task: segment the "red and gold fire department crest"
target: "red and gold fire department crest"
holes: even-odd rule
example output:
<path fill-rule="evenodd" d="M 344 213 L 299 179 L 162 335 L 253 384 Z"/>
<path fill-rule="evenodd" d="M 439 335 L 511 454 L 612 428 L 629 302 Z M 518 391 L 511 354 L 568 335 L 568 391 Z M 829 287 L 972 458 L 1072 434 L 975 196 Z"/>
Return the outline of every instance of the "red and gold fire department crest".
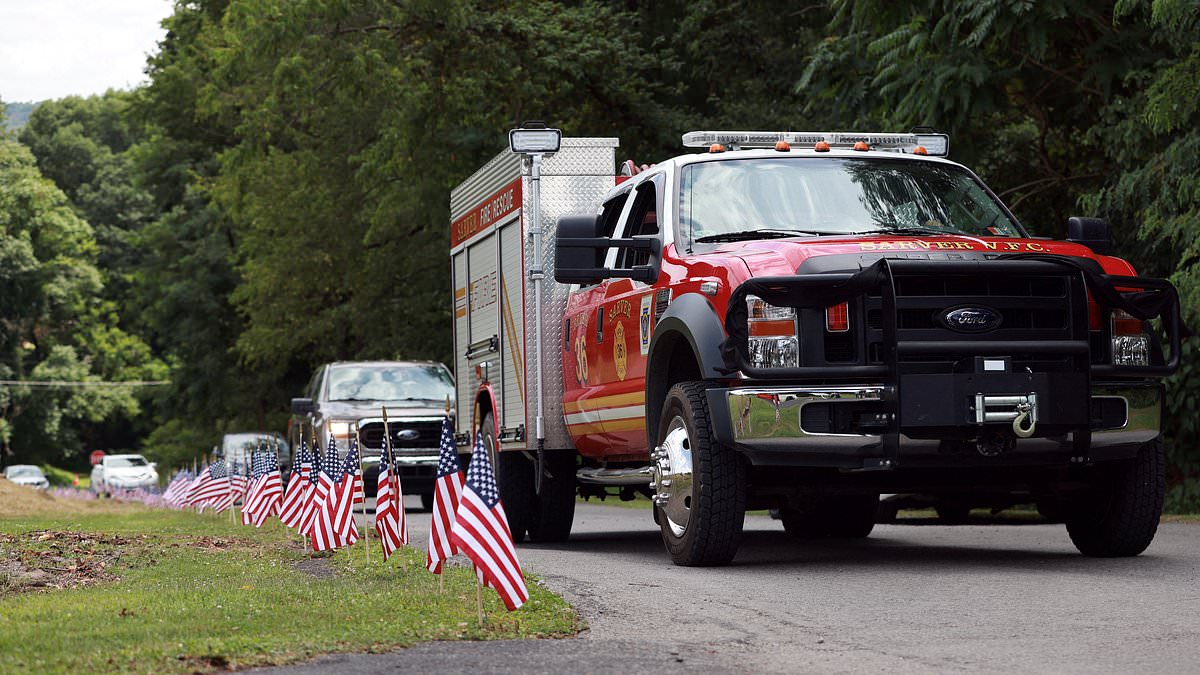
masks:
<path fill-rule="evenodd" d="M 613 353 L 617 378 L 622 381 L 626 378 L 627 370 L 627 354 L 626 336 L 623 321 L 616 325 L 613 342 L 614 342 Z"/>

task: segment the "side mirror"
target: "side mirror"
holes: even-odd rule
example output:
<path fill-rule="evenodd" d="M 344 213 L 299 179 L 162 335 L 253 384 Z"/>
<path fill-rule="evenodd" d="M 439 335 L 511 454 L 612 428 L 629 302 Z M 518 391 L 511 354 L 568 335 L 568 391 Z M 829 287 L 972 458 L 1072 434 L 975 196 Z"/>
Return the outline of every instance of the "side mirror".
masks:
<path fill-rule="evenodd" d="M 302 415 L 310 414 L 316 411 L 313 400 L 310 398 L 291 398 L 291 410 L 293 414 Z"/>
<path fill-rule="evenodd" d="M 1113 249 L 1110 228 L 1108 223 L 1102 219 L 1085 217 L 1073 217 L 1068 218 L 1067 225 L 1067 241 L 1086 246 L 1099 255 L 1112 255 Z"/>
<path fill-rule="evenodd" d="M 599 220 L 593 215 L 562 216 L 558 221 L 555 245 L 555 280 L 561 283 L 594 283 L 603 278 L 603 258 L 608 245 L 608 238 L 600 237 Z"/>
<path fill-rule="evenodd" d="M 605 278 L 627 278 L 652 284 L 657 279 L 658 271 L 656 265 L 641 265 L 626 269 L 612 269 L 603 267 L 603 261 L 606 251 L 613 247 L 646 250 L 656 259 L 661 253 L 661 243 L 656 236 L 637 236 L 630 238 L 611 238 L 600 236 L 598 219 L 594 216 L 566 216 L 559 219 L 556 238 L 555 280 L 561 283 L 594 283 Z"/>

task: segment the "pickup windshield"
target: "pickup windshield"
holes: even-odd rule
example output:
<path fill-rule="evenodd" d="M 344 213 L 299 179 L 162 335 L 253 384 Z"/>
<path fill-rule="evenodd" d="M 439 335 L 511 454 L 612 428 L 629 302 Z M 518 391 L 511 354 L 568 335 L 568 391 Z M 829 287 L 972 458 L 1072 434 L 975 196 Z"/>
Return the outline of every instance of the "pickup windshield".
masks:
<path fill-rule="evenodd" d="M 453 397 L 453 381 L 449 373 L 444 367 L 433 365 L 405 364 L 355 365 L 334 366 L 329 369 L 328 401 L 444 401 L 448 396 Z"/>
<path fill-rule="evenodd" d="M 1024 234 L 999 204 L 972 175 L 956 166 L 912 159 L 794 158 L 744 159 L 701 162 L 685 166 L 682 170 L 680 216 L 683 238 L 689 241 L 726 241 L 740 239 L 742 233 L 769 232 L 776 238 L 779 231 L 794 230 L 797 236 L 881 233 L 910 234 L 965 234 L 974 236 L 1015 237 Z"/>

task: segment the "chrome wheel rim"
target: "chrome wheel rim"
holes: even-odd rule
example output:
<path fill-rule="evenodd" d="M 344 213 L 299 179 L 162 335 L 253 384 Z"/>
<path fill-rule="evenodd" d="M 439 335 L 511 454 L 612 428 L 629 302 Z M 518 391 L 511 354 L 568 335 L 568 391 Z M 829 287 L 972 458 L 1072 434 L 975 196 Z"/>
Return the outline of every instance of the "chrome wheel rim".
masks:
<path fill-rule="evenodd" d="M 682 537 L 686 531 L 691 518 L 693 478 L 692 451 L 686 424 L 682 417 L 676 416 L 669 423 L 662 444 L 655 449 L 653 471 L 654 475 L 655 503 L 670 530 L 675 537 Z"/>

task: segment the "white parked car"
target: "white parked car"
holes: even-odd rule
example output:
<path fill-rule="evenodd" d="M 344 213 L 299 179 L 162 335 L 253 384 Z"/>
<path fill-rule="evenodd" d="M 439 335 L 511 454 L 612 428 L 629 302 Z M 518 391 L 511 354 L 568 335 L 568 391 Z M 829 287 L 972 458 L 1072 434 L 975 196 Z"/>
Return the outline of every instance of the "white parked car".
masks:
<path fill-rule="evenodd" d="M 49 486 L 49 482 L 39 467 L 32 465 L 11 465 L 4 470 L 4 477 L 15 484 L 31 486 L 39 489 L 47 489 Z"/>
<path fill-rule="evenodd" d="M 109 493 L 115 490 L 129 490 L 141 488 L 150 489 L 158 488 L 159 476 L 153 463 L 147 461 L 143 456 L 134 454 L 105 455 L 99 463 L 94 466 L 91 475 L 91 491 L 98 493 Z"/>

